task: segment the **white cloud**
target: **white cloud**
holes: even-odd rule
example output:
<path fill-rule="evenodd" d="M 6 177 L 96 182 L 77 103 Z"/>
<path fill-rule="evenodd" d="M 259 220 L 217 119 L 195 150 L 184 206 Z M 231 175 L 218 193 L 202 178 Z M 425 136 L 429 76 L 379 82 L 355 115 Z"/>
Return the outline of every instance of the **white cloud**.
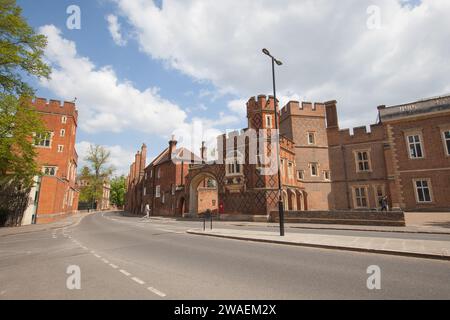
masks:
<path fill-rule="evenodd" d="M 271 52 L 284 62 L 283 66 L 277 67 L 277 84 L 280 97 L 296 94 L 309 101 L 338 100 L 342 120 L 348 122 L 373 122 L 377 105 L 404 102 L 414 99 L 446 93 L 450 88 L 450 66 L 448 59 L 450 48 L 450 18 L 450 0 L 424 0 L 418 5 L 405 6 L 405 1 L 381 0 L 312 1 L 284 0 L 238 0 L 220 1 L 184 0 L 165 0 L 161 10 L 151 1 L 137 0 L 133 1 L 115 0 L 121 15 L 125 17 L 136 33 L 141 49 L 153 58 L 165 60 L 174 68 L 197 79 L 211 81 L 221 93 L 230 92 L 245 98 L 262 93 L 271 93 L 272 89 L 270 60 L 260 52 L 263 47 L 269 48 Z M 368 18 L 367 9 L 369 5 L 378 5 L 381 11 L 381 30 L 369 30 L 366 23 Z"/>
<path fill-rule="evenodd" d="M 108 165 L 112 165 L 115 169 L 114 175 L 127 175 L 129 171 L 129 166 L 134 160 L 134 152 L 125 149 L 118 145 L 114 145 L 110 146 L 107 145 L 103 147 L 110 152 L 110 157 Z M 79 161 L 78 165 L 79 171 L 84 165 L 88 165 L 84 158 L 87 156 L 90 146 L 95 144 L 88 141 L 82 141 L 76 144 L 76 149 L 79 156 Z"/>
<path fill-rule="evenodd" d="M 53 68 L 50 80 L 42 79 L 41 84 L 60 97 L 67 98 L 77 97 L 77 105 L 80 111 L 80 127 L 87 132 L 97 132 L 101 131 L 120 132 L 126 129 L 133 129 L 142 131 L 147 133 L 168 134 L 181 125 L 185 124 L 187 115 L 181 108 L 160 96 L 157 88 L 151 88 L 141 91 L 134 87 L 131 82 L 119 80 L 111 66 L 97 67 L 87 58 L 78 55 L 75 43 L 62 37 L 60 31 L 54 25 L 48 25 L 40 28 L 40 32 L 48 37 L 48 45 L 45 51 L 45 56 L 50 62 Z"/>
<path fill-rule="evenodd" d="M 237 100 L 232 100 L 228 102 L 228 109 L 232 112 L 236 114 L 242 118 L 245 118 L 246 116 L 246 106 L 247 100 L 243 99 L 235 99 Z"/>
<path fill-rule="evenodd" d="M 111 14 L 106 17 L 106 19 L 108 23 L 108 29 L 112 37 L 114 42 L 119 46 L 124 46 L 128 43 L 127 42 L 122 36 L 121 31 L 121 26 L 118 20 L 117 16 Z"/>

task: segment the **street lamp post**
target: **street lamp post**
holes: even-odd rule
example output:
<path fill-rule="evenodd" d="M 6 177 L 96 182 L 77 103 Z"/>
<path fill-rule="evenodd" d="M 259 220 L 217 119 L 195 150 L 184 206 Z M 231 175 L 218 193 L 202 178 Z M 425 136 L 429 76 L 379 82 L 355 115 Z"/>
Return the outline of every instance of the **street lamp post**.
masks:
<path fill-rule="evenodd" d="M 285 236 L 284 223 L 284 211 L 282 195 L 281 169 L 280 156 L 280 149 L 279 132 L 278 119 L 277 100 L 276 95 L 275 72 L 275 62 L 278 66 L 282 66 L 282 62 L 271 55 L 267 49 L 262 49 L 263 53 L 271 58 L 272 64 L 272 69 L 273 91 L 274 100 L 275 118 L 275 128 L 278 135 L 278 142 L 276 147 L 278 168 L 278 180 L 279 202 L 278 204 L 279 210 L 280 236 Z"/>

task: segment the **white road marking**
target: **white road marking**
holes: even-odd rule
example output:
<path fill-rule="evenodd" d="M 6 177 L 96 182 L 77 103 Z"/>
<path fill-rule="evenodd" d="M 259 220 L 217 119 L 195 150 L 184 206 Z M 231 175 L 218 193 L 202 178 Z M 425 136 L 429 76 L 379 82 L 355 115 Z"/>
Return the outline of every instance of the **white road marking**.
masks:
<path fill-rule="evenodd" d="M 117 269 L 118 267 L 118 266 L 111 263 L 109 264 L 112 268 Z"/>
<path fill-rule="evenodd" d="M 103 262 L 107 264 L 109 264 L 109 261 L 105 259 L 102 259 Z"/>
<path fill-rule="evenodd" d="M 119 271 L 123 274 L 127 276 L 130 276 L 131 274 L 125 270 L 121 269 Z"/>
<path fill-rule="evenodd" d="M 147 289 L 152 292 L 158 295 L 158 296 L 165 297 L 166 295 L 166 294 L 152 287 L 148 287 Z"/>
<path fill-rule="evenodd" d="M 140 279 L 136 277 L 133 277 L 132 280 L 142 285 L 146 283 Z"/>
<path fill-rule="evenodd" d="M 95 254 L 95 251 L 91 250 L 90 253 Z"/>
<path fill-rule="evenodd" d="M 101 258 L 101 256 L 97 254 L 94 254 L 95 257 L 100 258 Z"/>
<path fill-rule="evenodd" d="M 84 246 L 80 246 L 85 250 L 88 250 L 88 248 Z"/>

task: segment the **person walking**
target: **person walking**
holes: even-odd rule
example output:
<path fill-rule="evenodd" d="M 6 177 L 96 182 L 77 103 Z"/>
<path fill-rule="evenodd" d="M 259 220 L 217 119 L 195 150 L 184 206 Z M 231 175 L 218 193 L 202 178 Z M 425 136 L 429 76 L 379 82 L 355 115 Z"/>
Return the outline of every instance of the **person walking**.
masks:
<path fill-rule="evenodd" d="M 386 211 L 387 213 L 388 209 L 388 201 L 387 196 L 383 196 L 380 201 L 381 203 L 381 212 Z"/>
<path fill-rule="evenodd" d="M 148 218 L 146 219 L 150 218 L 150 208 L 148 202 L 145 206 L 145 210 L 144 208 L 145 214 L 145 218 Z"/>

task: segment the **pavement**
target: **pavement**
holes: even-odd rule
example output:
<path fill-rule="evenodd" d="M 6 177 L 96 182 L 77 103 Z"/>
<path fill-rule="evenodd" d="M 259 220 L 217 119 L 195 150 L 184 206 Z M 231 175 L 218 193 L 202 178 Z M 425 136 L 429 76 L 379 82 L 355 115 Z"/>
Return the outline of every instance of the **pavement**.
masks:
<path fill-rule="evenodd" d="M 95 212 L 86 213 L 88 212 L 81 212 L 66 217 L 51 223 L 43 224 L 36 224 L 28 225 L 17 227 L 4 227 L 0 228 L 0 237 L 2 237 L 14 235 L 27 233 L 38 232 L 55 229 L 64 228 L 79 222 L 82 218 L 90 214 L 92 214 Z"/>
<path fill-rule="evenodd" d="M 198 221 L 183 221 L 148 219 L 122 216 L 119 212 L 103 212 L 85 216 L 69 226 L 0 237 L 0 299 L 199 299 L 385 299 L 450 299 L 450 286 L 448 282 L 450 266 L 448 261 L 353 251 L 334 250 L 198 236 L 185 232 L 202 226 Z M 289 233 L 330 235 L 365 236 L 380 238 L 385 236 L 410 239 L 445 241 L 449 235 L 370 232 L 337 230 L 310 230 L 292 229 Z M 381 271 L 381 290 L 371 290 L 367 288 L 368 269 L 377 265 Z M 71 289 L 67 286 L 72 266 L 80 269 L 80 289 Z M 249 230 L 269 231 L 264 227 L 241 227 L 241 233 Z M 239 227 L 220 224 L 221 229 L 235 229 Z"/>
<path fill-rule="evenodd" d="M 414 239 L 383 238 L 381 237 L 363 237 L 351 235 L 332 235 L 314 234 L 288 233 L 281 237 L 278 232 L 231 229 L 215 229 L 209 230 L 193 229 L 186 232 L 197 235 L 260 242 L 288 245 L 315 247 L 334 249 L 369 252 L 416 257 L 437 259 L 450 260 L 450 241 L 445 241 Z"/>

